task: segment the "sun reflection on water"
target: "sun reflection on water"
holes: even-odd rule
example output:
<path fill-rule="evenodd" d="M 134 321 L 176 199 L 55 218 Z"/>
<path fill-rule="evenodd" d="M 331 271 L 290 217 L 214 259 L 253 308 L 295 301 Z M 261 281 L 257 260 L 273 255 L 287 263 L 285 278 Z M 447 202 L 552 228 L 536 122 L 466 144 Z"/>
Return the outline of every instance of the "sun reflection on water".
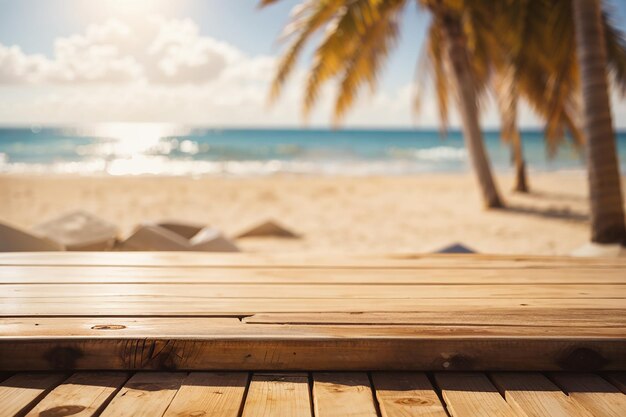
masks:
<path fill-rule="evenodd" d="M 99 125 L 81 132 L 86 135 L 99 138 L 98 142 L 80 147 L 76 153 L 100 159 L 104 165 L 102 170 L 111 175 L 126 175 L 159 173 L 163 172 L 163 165 L 167 163 L 167 155 L 171 152 L 174 145 L 179 145 L 176 136 L 183 136 L 189 133 L 189 129 L 177 125 L 157 123 L 109 123 Z M 186 145 L 186 148 L 193 150 L 193 145 Z"/>

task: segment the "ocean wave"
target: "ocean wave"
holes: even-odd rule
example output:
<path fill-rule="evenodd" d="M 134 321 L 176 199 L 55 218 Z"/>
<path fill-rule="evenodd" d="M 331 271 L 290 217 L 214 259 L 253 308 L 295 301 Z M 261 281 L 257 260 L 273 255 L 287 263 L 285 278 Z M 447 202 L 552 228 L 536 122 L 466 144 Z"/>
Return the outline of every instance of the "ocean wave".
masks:
<path fill-rule="evenodd" d="M 419 160 L 432 161 L 460 161 L 466 159 L 467 153 L 465 149 L 463 148 L 444 146 L 438 146 L 436 147 L 422 149 L 406 148 L 391 148 L 388 150 L 388 154 L 393 157 L 400 158 L 411 158 Z"/>
<path fill-rule="evenodd" d="M 138 156 L 131 158 L 110 160 L 96 159 L 66 162 L 56 162 L 48 164 L 0 161 L 0 173 L 19 174 L 66 174 L 89 175 L 107 175 L 118 176 L 129 175 L 198 176 L 202 175 L 239 176 L 265 176 L 279 174 L 368 176 L 373 175 L 406 175 L 433 171 L 437 171 L 436 166 L 411 161 L 389 160 L 329 161 L 325 162 L 300 160 L 251 160 L 243 161 L 237 160 L 217 161 L 170 159 L 164 156 Z M 457 170 L 463 170 L 464 166 L 460 165 Z"/>

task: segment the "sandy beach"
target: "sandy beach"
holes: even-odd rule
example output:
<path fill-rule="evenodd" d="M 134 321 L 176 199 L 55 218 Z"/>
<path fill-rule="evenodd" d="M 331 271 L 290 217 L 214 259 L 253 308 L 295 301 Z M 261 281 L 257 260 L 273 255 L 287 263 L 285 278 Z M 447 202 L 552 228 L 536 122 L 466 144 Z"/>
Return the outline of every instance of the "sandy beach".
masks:
<path fill-rule="evenodd" d="M 530 176 L 533 193 L 526 195 L 510 192 L 512 178 L 500 177 L 499 182 L 509 207 L 505 210 L 482 210 L 472 176 L 459 174 L 428 174 L 409 177 L 318 177 L 276 176 L 261 178 L 185 177 L 85 177 L 6 175 L 0 177 L 0 220 L 26 228 L 70 210 L 84 209 L 120 226 L 122 237 L 128 234 L 137 222 L 178 219 L 210 224 L 232 235 L 262 220 L 273 218 L 301 234 L 302 239 L 258 238 L 241 239 L 236 243 L 245 250 L 254 252 L 299 251 L 334 253 L 361 252 L 428 252 L 453 242 L 460 242 L 480 252 L 510 254 L 567 254 L 587 242 L 589 231 L 586 181 L 583 173 L 535 173 Z"/>

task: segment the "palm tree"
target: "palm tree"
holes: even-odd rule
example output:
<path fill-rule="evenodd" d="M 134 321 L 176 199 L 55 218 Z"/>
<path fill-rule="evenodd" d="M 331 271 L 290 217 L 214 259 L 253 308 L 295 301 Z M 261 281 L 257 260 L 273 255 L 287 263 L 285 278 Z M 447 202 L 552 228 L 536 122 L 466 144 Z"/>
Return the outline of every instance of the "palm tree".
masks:
<path fill-rule="evenodd" d="M 448 97 L 451 91 L 455 93 L 458 110 L 462 117 L 464 138 L 487 207 L 501 207 L 502 203 L 492 175 L 478 122 L 478 105 L 491 78 L 502 118 L 502 136 L 511 146 L 516 168 L 516 190 L 527 191 L 526 167 L 517 120 L 519 97 L 524 98 L 546 122 L 545 134 L 548 153 L 553 156 L 568 131 L 577 149 L 583 146 L 583 135 L 574 120 L 577 112 L 577 93 L 579 89 L 579 71 L 575 54 L 571 2 L 567 0 L 513 0 L 496 2 L 476 0 L 417 0 L 432 13 L 432 21 L 427 40 L 427 61 L 437 94 L 443 132 L 448 124 Z M 271 98 L 275 100 L 306 42 L 323 27 L 328 26 L 315 55 L 314 63 L 309 73 L 303 109 L 306 117 L 315 103 L 321 85 L 333 78 L 340 78 L 339 91 L 335 106 L 334 122 L 338 123 L 353 102 L 363 84 L 376 88 L 376 76 L 398 34 L 397 20 L 407 0 L 306 0 L 294 15 L 286 35 L 294 40 L 283 57 L 272 86 Z M 622 92 L 626 92 L 626 42 L 604 14 L 602 20 L 612 73 Z M 262 0 L 262 5 L 273 3 L 278 0 Z"/>
<path fill-rule="evenodd" d="M 554 156 L 567 130 L 577 150 L 582 151 L 584 143 L 584 136 L 579 126 L 573 121 L 578 113 L 578 94 L 580 90 L 579 66 L 576 57 L 572 5 L 570 1 L 541 1 L 522 0 L 494 3 L 493 17 L 487 20 L 501 26 L 491 32 L 499 34 L 489 51 L 495 51 L 489 58 L 494 67 L 495 93 L 502 118 L 501 129 L 503 139 L 511 145 L 513 158 L 516 168 L 515 191 L 528 191 L 525 165 L 517 120 L 518 97 L 523 97 L 546 122 L 545 136 L 548 156 Z M 613 76 L 614 83 L 624 95 L 626 91 L 626 41 L 622 33 L 614 27 L 606 11 L 601 17 L 608 57 L 608 63 Z"/>
<path fill-rule="evenodd" d="M 405 0 L 305 0 L 295 11 L 291 23 L 287 28 L 287 36 L 293 40 L 282 57 L 271 90 L 271 99 L 276 98 L 307 41 L 325 26 L 326 30 L 315 53 L 315 58 L 306 83 L 303 111 L 306 118 L 316 101 L 321 86 L 333 78 L 339 78 L 339 90 L 334 109 L 334 123 L 338 123 L 352 104 L 363 84 L 368 84 L 372 90 L 376 87 L 377 76 L 383 63 L 398 36 L 398 17 L 409 1 Z M 471 8 L 465 7 L 467 1 L 433 0 L 420 0 L 420 4 L 431 12 L 433 21 L 432 33 L 440 39 L 440 52 L 446 63 L 438 69 L 442 71 L 448 68 L 449 86 L 453 89 L 458 109 L 461 116 L 465 143 L 482 195 L 484 205 L 489 208 L 504 207 L 492 174 L 480 127 L 478 106 L 481 76 L 472 65 L 468 48 L 468 32 L 462 22 Z M 261 0 L 263 6 L 279 0 Z M 488 6 L 488 2 L 476 0 L 471 2 Z M 440 74 L 440 80 L 447 76 Z"/>
<path fill-rule="evenodd" d="M 602 25 L 602 15 L 599 0 L 573 0 L 578 57 L 580 68 L 583 97 L 584 130 L 587 138 L 587 156 L 592 230 L 591 241 L 598 243 L 626 243 L 626 231 L 622 196 L 615 140 L 612 123 L 607 83 L 607 66 L 606 47 Z"/>
<path fill-rule="evenodd" d="M 499 34 L 493 40 L 489 58 L 494 68 L 494 84 L 493 88 L 501 117 L 501 138 L 510 145 L 515 168 L 515 191 L 528 192 L 528 183 L 520 131 L 518 125 L 518 107 L 520 96 L 545 120 L 545 138 L 549 156 L 554 156 L 567 131 L 569 131 L 576 146 L 580 149 L 583 141 L 581 132 L 573 122 L 571 115 L 576 109 L 575 94 L 578 88 L 576 63 L 574 54 L 570 52 L 574 45 L 572 36 L 563 36 L 563 28 L 568 29 L 566 14 L 560 13 L 562 7 L 567 1 L 552 2 L 548 1 L 519 0 L 506 2 L 495 2 L 490 20 L 496 27 L 493 32 Z"/>

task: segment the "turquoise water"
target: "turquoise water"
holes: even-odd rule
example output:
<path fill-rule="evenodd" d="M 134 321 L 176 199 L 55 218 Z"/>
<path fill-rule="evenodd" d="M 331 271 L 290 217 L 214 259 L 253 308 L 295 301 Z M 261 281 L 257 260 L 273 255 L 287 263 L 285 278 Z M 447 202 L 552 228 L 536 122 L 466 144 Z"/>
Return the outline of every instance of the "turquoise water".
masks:
<path fill-rule="evenodd" d="M 165 175 L 266 175 L 278 173 L 366 175 L 390 174 L 401 175 L 429 172 L 460 172 L 468 170 L 468 162 L 460 132 L 451 132 L 446 139 L 441 139 L 435 130 L 360 130 L 232 129 L 220 130 L 149 124 L 111 124 L 85 128 L 0 128 L 0 172 L 132 175 L 150 174 Z M 524 150 L 530 170 L 548 171 L 584 170 L 583 158 L 566 142 L 553 159 L 547 156 L 541 131 L 523 131 Z M 506 171 L 511 169 L 509 149 L 500 142 L 498 132 L 485 132 L 485 140 L 495 170 Z M 621 132 L 617 137 L 622 172 L 626 174 L 626 132 Z"/>

